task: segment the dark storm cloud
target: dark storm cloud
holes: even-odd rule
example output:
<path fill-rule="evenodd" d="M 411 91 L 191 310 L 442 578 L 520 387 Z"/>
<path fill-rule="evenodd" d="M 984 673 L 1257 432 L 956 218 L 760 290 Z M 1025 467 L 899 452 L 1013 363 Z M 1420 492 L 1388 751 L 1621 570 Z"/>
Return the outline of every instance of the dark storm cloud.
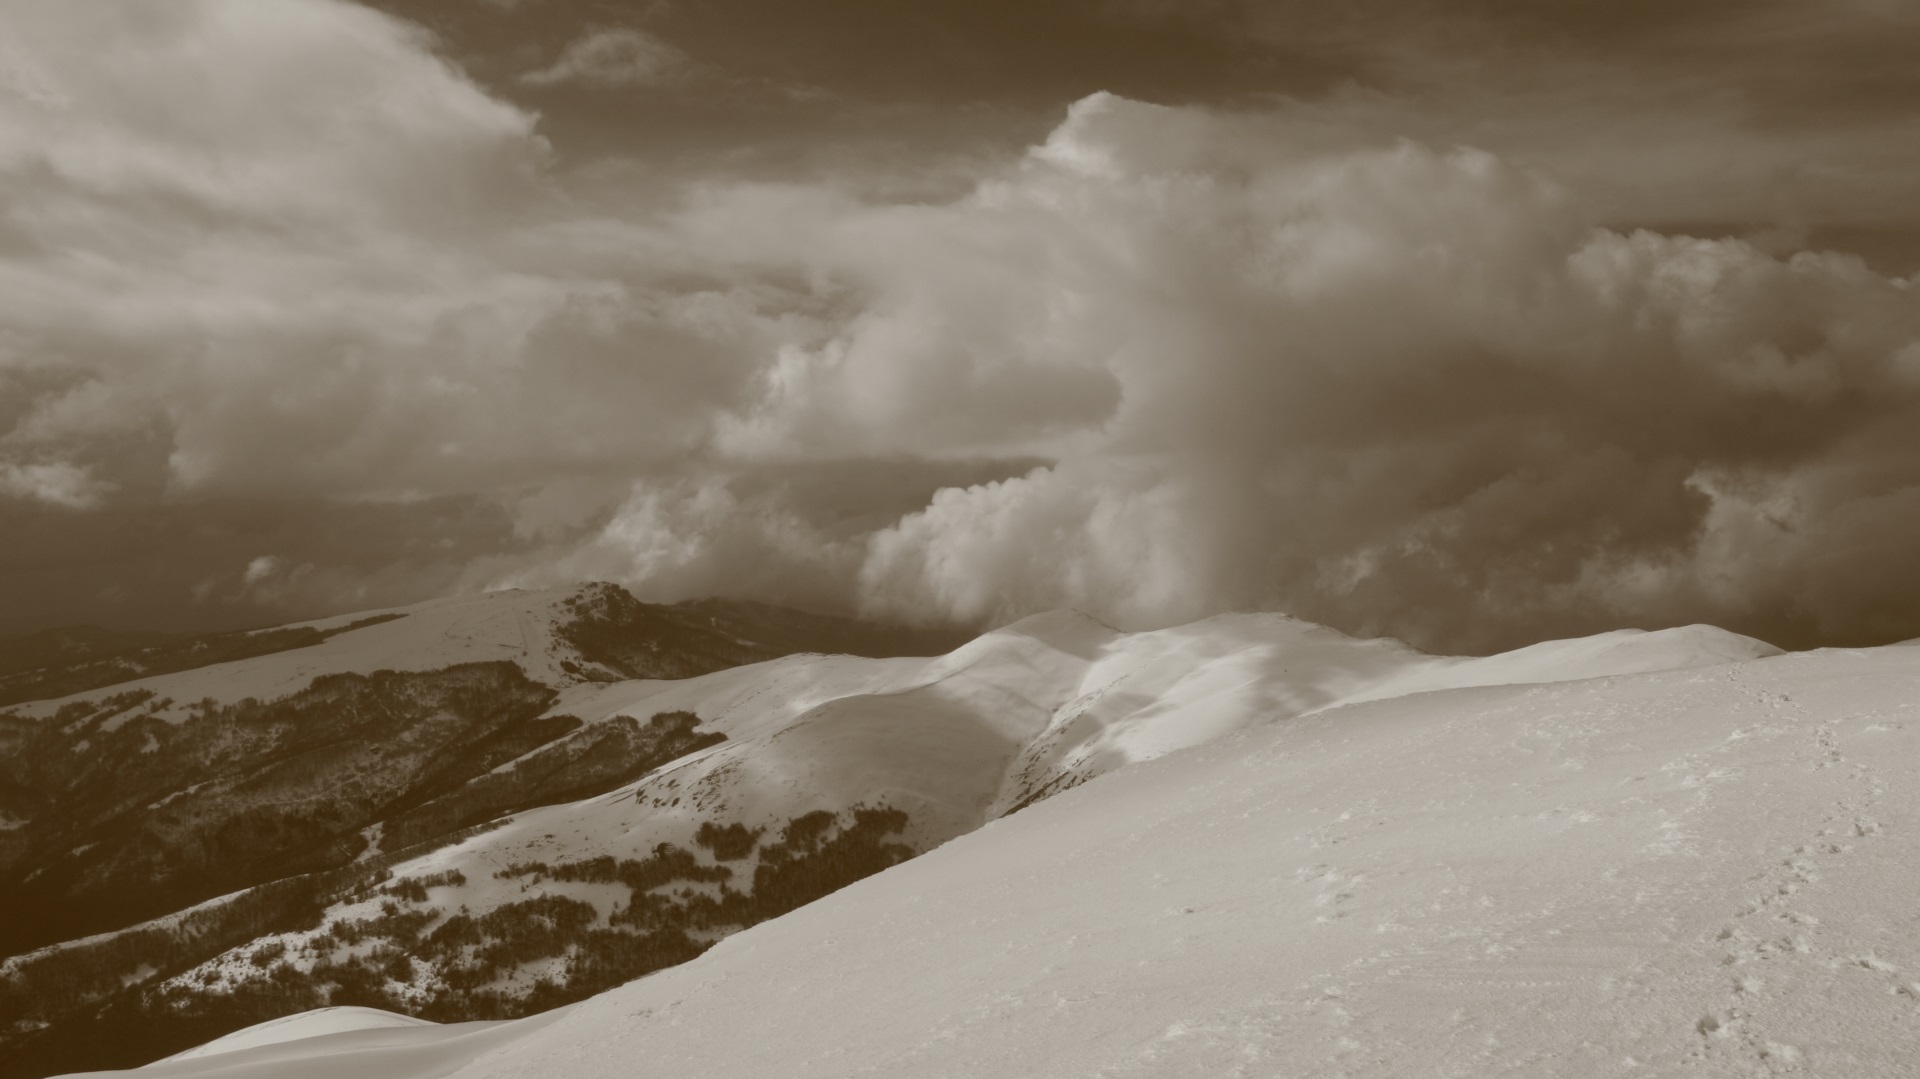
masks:
<path fill-rule="evenodd" d="M 778 90 L 807 86 L 849 97 L 882 97 L 950 105 L 959 101 L 1073 99 L 1103 88 L 1146 95 L 1217 97 L 1222 91 L 1305 89 L 1350 72 L 1350 62 L 1336 52 L 1246 40 L 1247 14 L 1237 4 L 1018 3 L 1007 0 L 930 0 L 910 5 L 877 0 L 786 1 L 778 0 L 713 0 L 697 3 L 633 2 L 626 0 L 554 0 L 508 5 L 473 4 L 457 0 L 379 0 L 377 6 L 433 29 L 478 76 L 506 85 L 516 71 L 538 66 L 580 40 L 583 32 L 638 31 L 748 85 Z"/>
<path fill-rule="evenodd" d="M 660 600 L 718 591 L 904 618 L 988 622 L 1064 604 L 1137 626 L 1255 605 L 1457 651 L 1629 624 L 1714 620 L 1790 644 L 1920 635 L 1920 581 L 1896 542 L 1920 525 L 1920 330 L 1909 240 L 1920 227 L 1920 118 L 1893 103 L 1917 87 L 1898 57 L 1920 34 L 1902 6 L 1756 4 L 952 4 L 384 2 L 400 19 L 340 0 L 193 0 L 160 8 L 33 1 L 10 9 L 0 62 L 0 509 L 26 624 L 67 604 L 74 619 L 203 621 L 386 605 L 447 589 L 615 577 Z"/>
<path fill-rule="evenodd" d="M 6 602 L 0 613 L 0 633 L 34 630 L 54 625 L 92 624 L 120 628 L 219 630 L 274 624 L 326 612 L 396 605 L 432 598 L 454 588 L 472 561 L 520 546 L 509 515 L 494 502 L 466 496 L 403 504 L 254 499 L 215 499 L 111 505 L 80 515 L 57 505 L 0 499 L 0 580 L 5 580 Z"/>
<path fill-rule="evenodd" d="M 963 232 L 1008 265 L 1033 265 L 997 318 L 949 321 L 918 311 L 973 304 L 947 265 L 895 309 L 917 313 L 919 334 L 887 328 L 893 339 L 941 340 L 940 325 L 1045 344 L 1036 350 L 1067 370 L 1102 370 L 1120 381 L 1119 409 L 1058 447 L 1055 465 L 1014 481 L 951 492 L 873 540 L 861 577 L 873 609 L 901 615 L 931 606 L 990 620 L 1033 605 L 1082 604 L 1137 624 L 1252 602 L 1428 643 L 1498 644 L 1636 620 L 1710 616 L 1795 637 L 1793 596 L 1750 556 L 1778 538 L 1736 534 L 1755 498 L 1778 498 L 1816 472 L 1846 473 L 1911 452 L 1919 313 L 1910 282 L 1882 279 L 1848 256 L 1771 257 L 1749 245 L 1600 230 L 1568 190 L 1480 153 L 1363 144 L 1306 153 L 1269 120 L 1204 119 L 1109 99 L 1083 103 L 1016 183 L 949 212 L 971 217 Z M 861 334 L 818 366 L 841 391 L 783 394 L 796 400 L 845 401 L 867 373 L 846 374 Z M 886 351 L 887 363 L 947 363 L 959 340 L 946 346 Z M 1880 432 L 1875 452 L 1860 449 L 1864 431 Z"/>
<path fill-rule="evenodd" d="M 741 0 L 693 3 L 557 0 L 500 5 L 451 0 L 378 0 L 377 6 L 432 29 L 442 50 L 490 90 L 538 111 L 565 168 L 616 160 L 628 187 L 657 182 L 659 174 L 785 180 L 806 179 L 904 198 L 949 197 L 969 187 L 983 161 L 1003 162 L 1053 127 L 1065 103 L 1102 90 L 1165 101 L 1197 101 L 1251 93 L 1314 92 L 1355 71 L 1346 47 L 1330 42 L 1261 42 L 1235 30 L 1246 22 L 1233 4 L 1019 3 Z M 614 84 L 584 80 L 529 81 L 585 42 L 612 34 L 640 34 L 685 58 L 674 79 Z"/>

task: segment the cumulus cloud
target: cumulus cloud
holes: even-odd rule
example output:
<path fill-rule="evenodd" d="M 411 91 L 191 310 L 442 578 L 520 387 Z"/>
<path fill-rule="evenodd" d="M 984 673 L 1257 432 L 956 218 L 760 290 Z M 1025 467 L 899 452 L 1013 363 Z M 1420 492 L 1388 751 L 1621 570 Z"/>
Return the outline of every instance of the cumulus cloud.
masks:
<path fill-rule="evenodd" d="M 534 116 L 489 94 L 440 58 L 421 31 L 342 0 L 186 0 L 160 8 L 24 0 L 0 54 L 0 178 L 10 196 L 0 247 L 0 512 L 284 499 L 391 529 L 318 556 L 295 534 L 252 535 L 222 547 L 205 593 L 287 605 L 371 605 L 433 589 L 614 577 L 658 600 L 721 592 L 911 620 L 984 624 L 1067 604 L 1137 627 L 1255 606 L 1458 651 L 1636 623 L 1711 620 L 1789 642 L 1919 634 L 1920 578 L 1895 540 L 1920 525 L 1920 286 L 1848 257 L 1615 227 L 1619 197 L 1518 155 L 1410 139 L 1347 99 L 1230 113 L 1089 96 L 1017 161 L 991 163 L 961 196 L 890 205 L 837 186 L 684 180 L 626 195 L 554 171 Z M 602 80 L 644 63 L 644 41 L 577 41 L 533 81 Z M 375 540 L 403 553 L 378 570 Z M 1692 180 L 1672 204 L 1701 204 Z"/>
<path fill-rule="evenodd" d="M 590 31 L 568 45 L 552 63 L 521 76 L 524 83 L 538 87 L 572 83 L 603 87 L 648 85 L 680 78 L 690 69 L 690 61 L 681 50 L 649 33 L 635 28 L 623 27 Z"/>
<path fill-rule="evenodd" d="M 242 575 L 243 583 L 248 586 L 257 585 L 283 572 L 286 568 L 284 560 L 276 556 L 263 555 L 249 561 Z"/>
<path fill-rule="evenodd" d="M 674 481 L 637 483 L 588 542 L 565 542 L 535 558 L 515 558 L 504 567 L 476 566 L 489 586 L 533 586 L 609 578 L 629 582 L 649 601 L 670 602 L 718 594 L 766 597 L 807 606 L 844 606 L 844 583 L 858 566 L 860 548 L 811 524 L 801 514 L 769 497 L 743 497 L 726 482 L 708 476 Z"/>
<path fill-rule="evenodd" d="M 605 233 L 552 183 L 549 148 L 530 113 L 492 96 L 438 56 L 424 31 L 345 0 L 188 0 L 158 8 L 26 0 L 8 7 L 9 34 L 0 43 L 0 183 L 8 193 L 0 235 L 0 510 L 12 541 L 34 530 L 36 552 L 61 549 L 32 505 L 93 510 L 91 528 L 114 534 L 169 504 L 217 520 L 240 499 L 283 508 L 286 522 L 365 518 L 358 506 L 384 501 L 454 548 L 443 502 L 683 456 L 753 361 L 759 299 L 723 288 L 661 290 L 591 240 Z M 402 543 L 382 556 L 329 543 L 346 564 L 315 572 L 297 599 L 331 606 L 400 601 L 449 584 L 450 570 Z M 208 540 L 166 513 L 148 553 L 154 580 L 172 579 L 184 604 Z M 113 614 L 85 586 L 33 618 L 156 619 L 153 606 Z M 402 569 L 369 575 L 374 556 Z M 492 520 L 479 515 L 475 528 L 497 540 Z"/>
<path fill-rule="evenodd" d="M 854 587 L 872 615 L 990 622 L 1066 604 L 1139 626 L 1254 605 L 1449 647 L 1488 646 L 1630 622 L 1715 618 L 1791 636 L 1809 630 L 1800 612 L 1824 609 L 1769 563 L 1810 557 L 1793 529 L 1740 529 L 1735 489 L 1812 486 L 1851 507 L 1835 478 L 1865 468 L 1902 491 L 1883 464 L 1912 455 L 1920 316 L 1911 281 L 1881 277 L 1852 256 L 1806 253 L 1778 259 L 1746 244 L 1602 229 L 1574 190 L 1481 152 L 1396 142 L 1294 116 L 1221 116 L 1094 96 L 1015 169 L 943 207 L 851 207 L 802 192 L 738 190 L 686 222 L 705 250 L 725 251 L 749 231 L 761 259 L 789 260 L 858 297 L 831 336 L 774 354 L 754 405 L 730 414 L 717 443 L 740 458 L 889 449 L 934 457 L 1011 449 L 1053 461 L 1025 475 L 937 492 L 926 507 L 870 534 Z M 1820 613 L 1818 633 L 1838 633 L 1846 615 Z"/>
<path fill-rule="evenodd" d="M 31 463 L 0 463 L 0 495 L 44 503 L 76 510 L 90 509 L 98 505 L 111 490 L 94 477 L 87 468 L 68 462 L 54 461 Z"/>
<path fill-rule="evenodd" d="M 752 296 L 654 289 L 578 239 L 592 223 L 560 218 L 534 116 L 489 95 L 435 55 L 422 31 L 344 0 L 189 0 L 162 11 L 29 0 L 9 13 L 18 31 L 0 52 L 0 179 L 10 192 L 5 244 L 0 244 L 0 368 L 66 372 L 64 397 L 42 399 L 25 427 L 165 443 L 160 473 L 102 478 L 145 494 L 418 497 L 545 481 L 569 468 L 682 454 L 748 364 L 757 313 Z"/>

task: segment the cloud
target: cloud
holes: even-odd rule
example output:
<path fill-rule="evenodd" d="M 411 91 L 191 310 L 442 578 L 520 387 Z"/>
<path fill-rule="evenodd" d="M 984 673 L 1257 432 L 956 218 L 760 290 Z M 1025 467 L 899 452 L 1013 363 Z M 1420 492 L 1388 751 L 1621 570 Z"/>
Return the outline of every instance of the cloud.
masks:
<path fill-rule="evenodd" d="M 90 509 L 100 504 L 111 488 L 96 479 L 86 467 L 67 462 L 55 461 L 32 463 L 0 463 L 0 496 L 30 500 L 75 510 Z"/>
<path fill-rule="evenodd" d="M 680 78 L 690 69 L 691 62 L 680 49 L 639 29 L 622 27 L 590 31 L 574 41 L 549 65 L 524 74 L 520 81 L 533 86 L 550 86 L 570 83 L 601 87 L 652 85 Z"/>
<path fill-rule="evenodd" d="M 549 585 L 571 581 L 613 578 L 633 583 L 647 600 L 670 602 L 716 594 L 774 597 L 804 605 L 837 605 L 845 599 L 839 588 L 858 564 L 859 549 L 811 525 L 801 515 L 769 498 L 743 498 L 724 482 L 691 477 L 685 480 L 637 483 L 590 542 L 563 544 L 560 553 L 514 559 L 505 573 L 483 566 L 490 586 Z"/>
<path fill-rule="evenodd" d="M 1920 486 L 1920 286 L 1845 256 L 1621 226 L 1621 205 L 1689 214 L 1710 203 L 1712 163 L 1636 172 L 1632 200 L 1510 125 L 1475 150 L 1456 126 L 1348 94 L 1233 111 L 1087 96 L 1017 159 L 982 158 L 963 193 L 889 203 L 850 183 L 771 184 L 655 174 L 629 191 L 599 175 L 556 171 L 534 115 L 476 86 L 409 25 L 340 0 L 189 0 L 159 8 L 26 0 L 0 56 L 0 172 L 10 203 L 0 234 L 0 516 L 32 524 L 36 551 L 62 550 L 79 507 L 102 535 L 144 519 L 167 521 L 141 556 L 249 610 L 374 606 L 449 588 L 614 577 L 658 600 L 721 592 L 896 618 L 988 623 L 1063 604 L 1136 626 L 1255 606 L 1456 651 L 1637 623 L 1714 620 L 1789 643 L 1920 634 L 1919 574 L 1889 537 L 1912 535 Z M 557 80 L 604 78 L 645 51 L 581 40 L 546 70 Z M 196 528 L 269 503 L 286 513 L 208 542 Z"/>
<path fill-rule="evenodd" d="M 524 198 L 544 150 L 527 115 L 486 96 L 422 48 L 419 34 L 370 10 L 343 3 L 192 0 L 157 11 L 33 2 L 15 6 L 13 45 L 0 58 L 11 93 L 0 94 L 0 173 L 10 192 L 9 240 L 0 256 L 0 317 L 13 339 L 13 364 L 60 368 L 90 388 L 63 401 L 58 426 L 167 427 L 172 485 L 190 489 L 239 479 L 252 468 L 298 483 L 290 462 L 353 455 L 356 438 L 391 438 L 368 413 L 371 393 L 401 413 L 445 395 L 454 361 L 407 363 L 403 349 L 425 355 L 485 309 L 501 322 L 556 304 L 553 290 L 482 264 L 460 244 L 475 217 Z"/>
<path fill-rule="evenodd" d="M 489 95 L 431 52 L 431 39 L 406 24 L 341 0 L 188 0 L 159 12 L 30 0 L 13 13 L 18 32 L 0 58 L 0 166 L 10 205 L 0 250 L 0 368 L 64 371 L 64 398 L 41 400 L 32 439 L 88 430 L 91 443 L 145 441 L 145 456 L 98 463 L 104 481 L 147 496 L 422 497 L 545 482 L 561 471 L 682 454 L 754 360 L 728 356 L 757 346 L 755 299 L 724 290 L 657 289 L 625 254 L 593 249 L 591 210 L 564 215 L 534 116 Z"/>
<path fill-rule="evenodd" d="M 1054 461 L 1025 475 L 937 492 L 926 507 L 870 534 L 854 590 L 867 613 L 896 618 L 948 617 L 983 624 L 1066 604 L 1139 626 L 1254 605 L 1448 648 L 1489 647 L 1634 622 L 1719 619 L 1789 637 L 1843 634 L 1856 604 L 1820 602 L 1767 578 L 1779 558 L 1805 562 L 1813 551 L 1763 530 L 1736 534 L 1721 481 L 1815 489 L 1851 508 L 1832 477 L 1912 456 L 1920 316 L 1911 281 L 1881 277 L 1852 256 L 1806 253 L 1778 259 L 1746 243 L 1605 230 L 1575 189 L 1485 153 L 1383 139 L 1312 114 L 1225 115 L 1089 97 L 1017 168 L 943 207 L 851 207 L 798 192 L 737 189 L 687 222 L 703 250 L 728 251 L 750 234 L 764 260 L 789 260 L 847 289 L 847 316 L 818 344 L 780 349 L 763 374 L 759 400 L 723 424 L 718 445 L 743 458 L 888 450 L 934 456 L 1014 450 Z M 1916 580 L 1899 562 L 1879 560 L 1883 575 Z M 1857 553 L 1864 530 L 1839 545 Z"/>
<path fill-rule="evenodd" d="M 285 561 L 277 556 L 263 555 L 249 561 L 242 576 L 244 585 L 254 586 L 285 571 Z"/>

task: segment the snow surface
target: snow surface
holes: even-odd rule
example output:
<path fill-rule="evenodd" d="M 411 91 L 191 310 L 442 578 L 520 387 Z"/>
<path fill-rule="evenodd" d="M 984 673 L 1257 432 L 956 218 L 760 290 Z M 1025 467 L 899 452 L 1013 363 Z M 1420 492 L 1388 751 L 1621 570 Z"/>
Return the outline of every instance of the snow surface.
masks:
<path fill-rule="evenodd" d="M 341 1006 L 317 1009 L 260 1023 L 167 1058 L 171 1060 L 193 1059 L 303 1039 L 354 1031 L 438 1025 L 425 1020 L 372 1008 Z"/>
<path fill-rule="evenodd" d="M 702 1077 L 1231 1076 L 1910 1076 L 1920 1063 L 1920 654 L 1909 648 L 1825 651 L 1693 666 L 1676 660 L 1723 654 L 1730 635 L 1676 631 L 1663 639 L 1577 642 L 1485 668 L 1525 674 L 1627 651 L 1645 666 L 1673 667 L 1544 684 L 1469 686 L 1303 711 L 1287 721 L 1242 725 L 1193 748 L 1125 766 L 718 945 L 702 957 L 554 1013 L 470 1033 L 454 1028 L 387 1029 L 343 1058 L 334 1036 L 282 1043 L 240 1072 L 216 1057 L 160 1064 L 149 1075 L 353 1075 L 361 1079 L 670 1076 Z M 1440 665 L 1412 654 L 1382 678 L 1460 678 L 1473 660 Z M 1323 688 L 1373 670 L 1374 656 L 1299 682 Z M 1253 692 L 1224 675 L 1199 701 L 1234 702 Z M 1055 678 L 1040 655 L 1029 686 Z M 1095 634 L 1086 659 L 1109 654 Z"/>
<path fill-rule="evenodd" d="M 406 607 L 345 615 L 287 626 L 331 630 L 371 616 L 397 614 L 403 617 L 343 632 L 311 646 L 128 681 L 56 699 L 26 703 L 9 709 L 20 716 L 51 716 L 66 704 L 143 690 L 174 701 L 173 707 L 153 713 L 165 717 L 183 717 L 188 706 L 208 697 L 225 705 L 250 697 L 268 701 L 304 690 L 317 676 L 341 673 L 370 673 L 377 670 L 428 671 L 466 662 L 515 661 L 535 680 L 554 686 L 575 681 L 556 666 L 563 651 L 553 646 L 553 627 L 566 618 L 558 606 L 578 589 L 547 590 L 511 590 L 433 600 Z"/>
<path fill-rule="evenodd" d="M 399 878 L 460 871 L 465 883 L 433 889 L 432 908 L 484 913 L 550 888 L 499 872 L 515 864 L 644 857 L 663 841 L 692 850 L 695 830 L 707 820 L 773 828 L 805 812 L 884 804 L 908 812 L 907 841 L 928 850 L 1038 799 L 1124 766 L 1351 701 L 1473 685 L 1554 681 L 1721 663 L 1779 652 L 1763 642 L 1703 626 L 1648 633 L 1630 630 L 1540 645 L 1484 658 L 1431 657 L 1393 640 L 1362 640 L 1278 614 L 1235 614 L 1157 631 L 1125 634 L 1077 612 L 1059 611 L 1028 618 L 931 659 L 797 655 L 682 680 L 645 680 L 569 687 L 552 710 L 589 721 L 574 737 L 592 739 L 594 726 L 624 714 L 643 719 L 664 711 L 689 710 L 729 740 L 602 796 L 522 811 L 490 831 L 393 867 Z M 257 977 L 250 941 L 172 979 L 175 985 L 222 985 Z M 306 968 L 303 943 L 334 922 L 374 916 L 379 899 L 333 907 L 319 930 L 285 937 L 295 967 Z M 524 592 L 502 607 L 517 610 Z M 416 640 L 409 654 L 430 651 Z"/>
<path fill-rule="evenodd" d="M 687 847 L 702 820 L 738 821 L 750 827 L 773 825 L 813 809 L 884 803 L 910 813 L 909 839 L 925 849 L 966 833 L 1035 799 L 1123 766 L 1343 703 L 1460 686 L 1565 680 L 1707 664 L 1779 653 L 1770 645 L 1708 626 L 1656 632 L 1623 631 L 1480 658 L 1431 657 L 1393 640 L 1363 640 L 1277 614 L 1227 615 L 1159 631 L 1125 634 L 1072 611 L 1030 617 L 931 660 L 798 655 L 683 680 L 581 686 L 569 691 L 553 709 L 598 723 L 622 714 L 644 718 L 663 711 L 689 710 L 729 740 L 605 796 L 521 812 L 502 827 L 394 868 L 401 877 L 460 869 L 469 880 L 446 899 L 477 912 L 523 898 L 524 884 L 496 879 L 495 871 L 515 863 L 644 855 L 663 841 Z M 220 964 L 245 974 L 235 956 Z"/>
<path fill-rule="evenodd" d="M 152 1079 L 174 1076 L 291 1079 L 373 1079 L 397 1070 L 414 1077 L 445 1076 L 511 1037 L 522 1036 L 557 1017 L 552 1013 L 513 1023 L 475 1022 L 441 1025 L 372 1009 L 328 1008 L 256 1025 L 195 1050 L 125 1073 Z M 339 1012 L 359 1013 L 337 1018 Z"/>

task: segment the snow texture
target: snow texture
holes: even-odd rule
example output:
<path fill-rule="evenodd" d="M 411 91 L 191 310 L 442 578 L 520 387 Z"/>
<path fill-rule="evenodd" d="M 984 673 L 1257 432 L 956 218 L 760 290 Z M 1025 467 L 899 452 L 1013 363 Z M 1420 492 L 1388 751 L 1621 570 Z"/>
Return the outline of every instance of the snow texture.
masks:
<path fill-rule="evenodd" d="M 436 1025 L 420 1019 L 372 1008 L 343 1006 L 318 1009 L 261 1023 L 167 1058 L 171 1060 L 195 1059 L 260 1047 L 348 1032 Z"/>
<path fill-rule="evenodd" d="M 718 945 L 704 956 L 560 1011 L 476 1033 L 433 1027 L 380 1031 L 381 1043 L 284 1042 L 244 1073 L 286 1079 L 324 1066 L 365 1079 L 676 1076 L 1262 1076 L 1911 1075 L 1920 1047 L 1920 727 L 1920 651 L 1905 647 L 1728 658 L 1726 636 L 1681 630 L 1658 639 L 1577 642 L 1535 654 L 1590 660 L 1637 641 L 1639 667 L 1675 667 L 1552 683 L 1453 688 L 1332 707 L 1234 730 L 1204 744 L 1126 766 Z M 151 1076 L 235 1075 L 211 1058 L 158 1064 Z"/>
<path fill-rule="evenodd" d="M 662 841 L 688 846 L 699 823 L 713 819 L 767 827 L 813 809 L 884 803 L 910 814 L 909 838 L 924 850 L 1112 769 L 1346 702 L 1472 685 L 1555 681 L 1714 663 L 1778 653 L 1765 643 L 1706 627 L 1558 641 L 1486 658 L 1431 657 L 1392 640 L 1361 640 L 1279 615 L 1227 615 L 1165 630 L 1125 635 L 1076 612 L 1055 612 L 1023 620 L 933 659 L 794 656 L 682 680 L 583 685 L 566 692 L 554 709 L 593 723 L 686 709 L 728 740 L 605 796 L 522 812 L 504 826 L 395 868 L 401 877 L 461 870 L 470 883 L 448 893 L 446 902 L 479 911 L 524 897 L 522 884 L 497 882 L 496 870 L 518 863 L 603 856 L 640 857 Z"/>

